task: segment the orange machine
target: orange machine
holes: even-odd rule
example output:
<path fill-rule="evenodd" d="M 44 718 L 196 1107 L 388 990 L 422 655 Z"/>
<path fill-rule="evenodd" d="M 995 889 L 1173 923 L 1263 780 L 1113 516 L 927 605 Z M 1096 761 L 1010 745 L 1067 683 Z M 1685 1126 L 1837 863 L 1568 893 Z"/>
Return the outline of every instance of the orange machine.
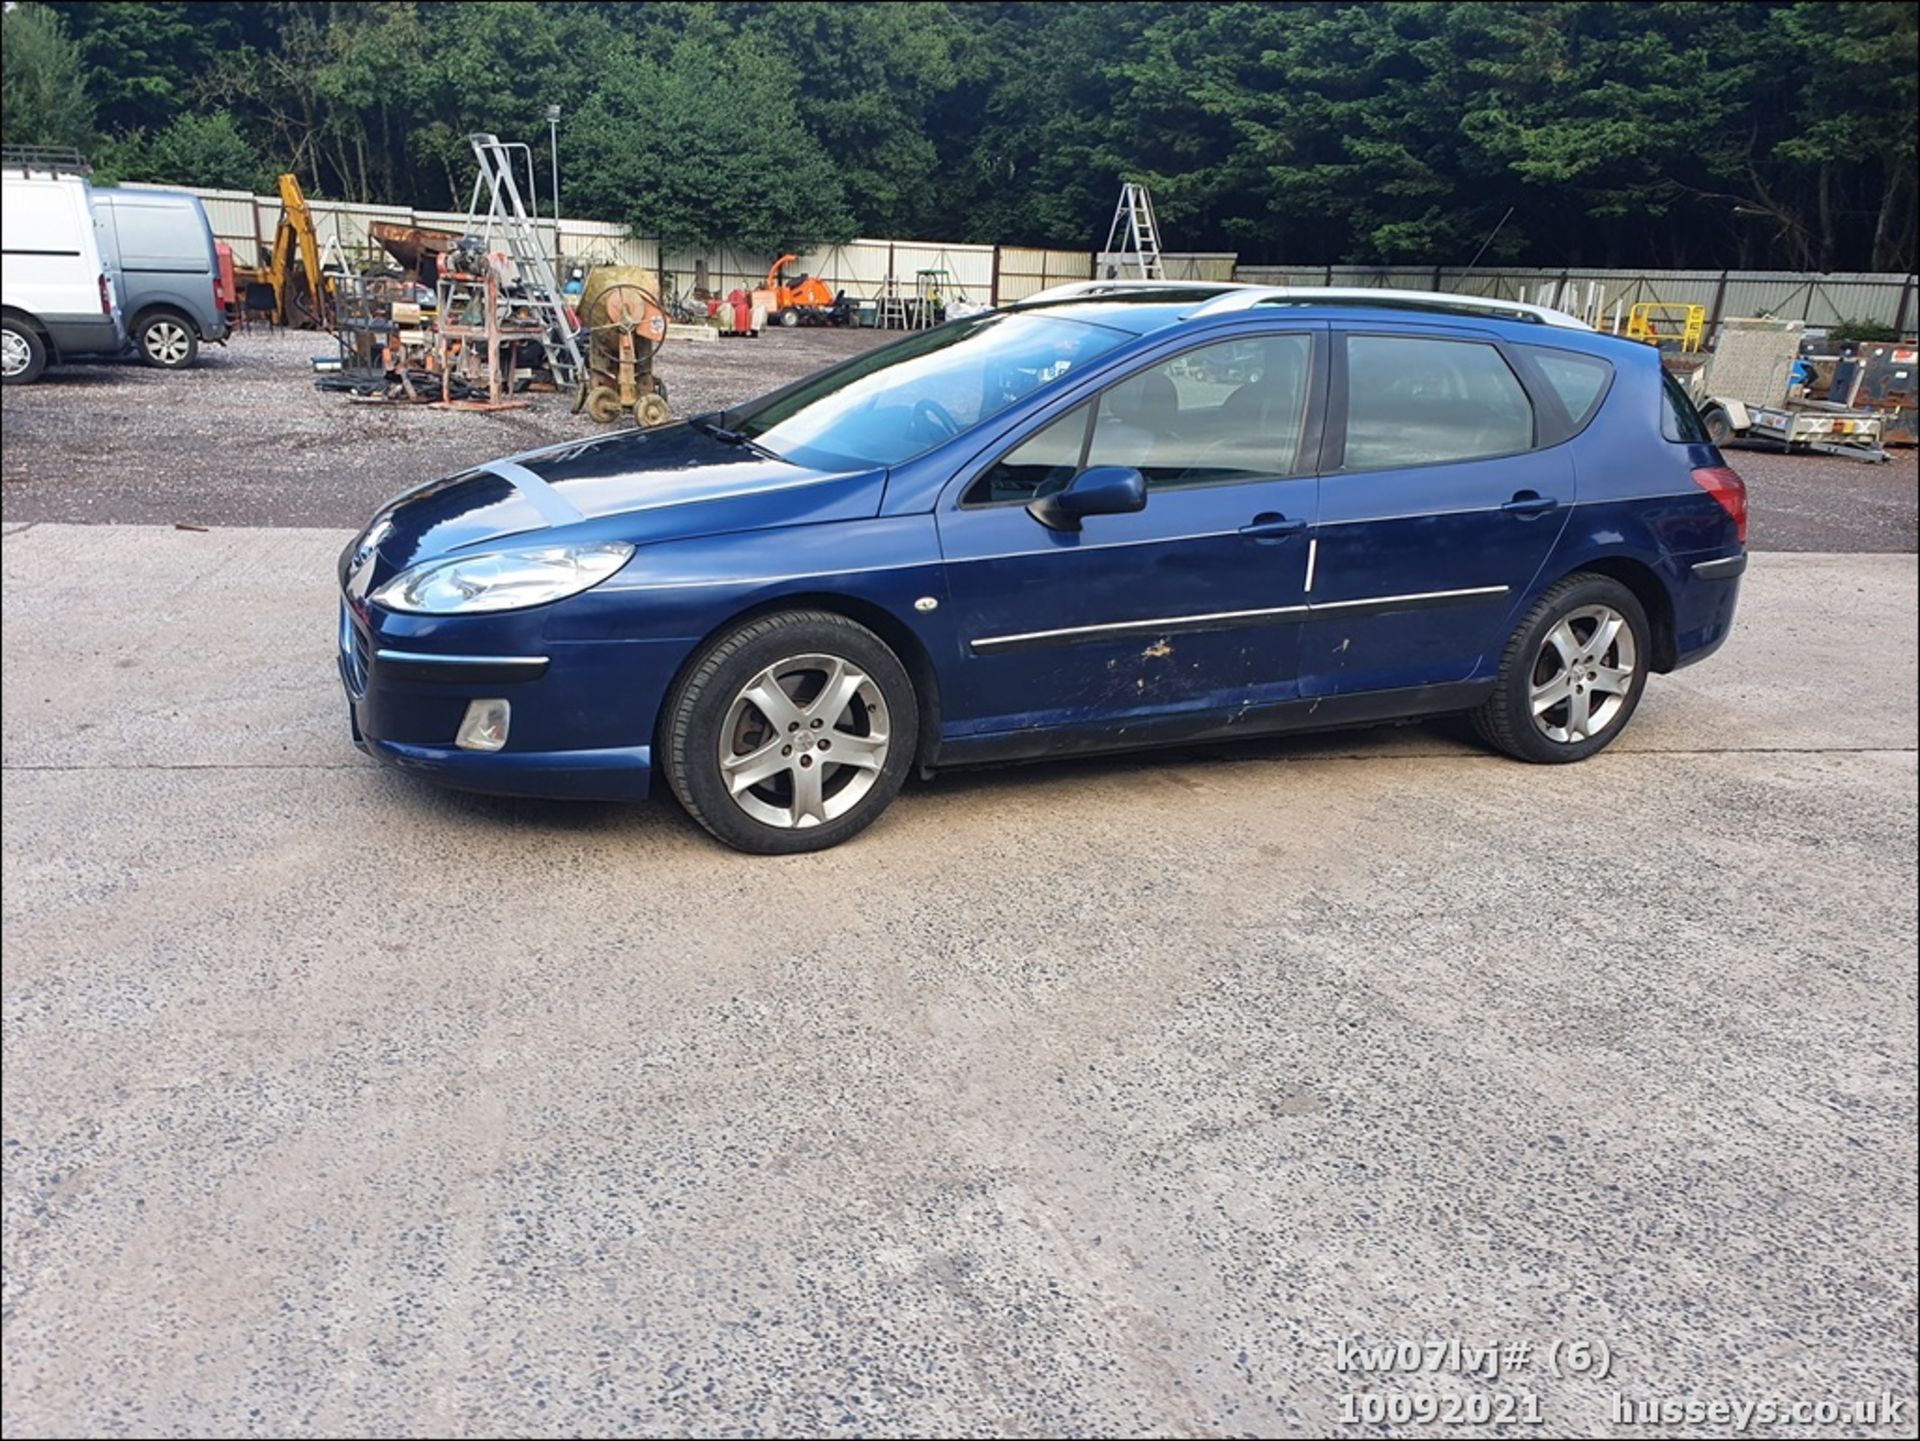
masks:
<path fill-rule="evenodd" d="M 797 255 L 787 254 L 777 259 L 769 270 L 764 290 L 766 309 L 781 325 L 791 327 L 804 323 L 817 324 L 845 324 L 845 306 L 830 288 L 817 278 L 804 274 L 790 283 L 784 273 L 785 267 L 797 259 Z M 762 292 L 756 291 L 753 298 L 760 299 Z"/>

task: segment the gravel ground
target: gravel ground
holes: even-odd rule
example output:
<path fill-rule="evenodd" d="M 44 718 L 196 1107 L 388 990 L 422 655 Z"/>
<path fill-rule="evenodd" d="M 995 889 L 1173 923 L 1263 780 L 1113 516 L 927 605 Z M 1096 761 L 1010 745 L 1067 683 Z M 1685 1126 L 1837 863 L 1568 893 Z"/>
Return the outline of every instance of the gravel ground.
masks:
<path fill-rule="evenodd" d="M 33 386 L 4 392 L 4 462 L 0 466 L 0 514 L 6 521 L 358 527 L 380 503 L 405 487 L 504 455 L 609 429 L 571 412 L 571 396 L 528 395 L 526 408 L 492 413 L 441 410 L 427 405 L 366 404 L 314 388 L 309 357 L 331 352 L 330 339 L 314 332 L 278 332 L 242 335 L 225 347 L 209 347 L 195 370 L 168 374 L 132 363 L 65 366 Z M 740 402 L 866 349 L 886 336 L 872 330 L 773 330 L 754 340 L 670 343 L 658 364 L 676 414 L 691 414 Z"/>
<path fill-rule="evenodd" d="M 0 516 L 9 521 L 356 527 L 384 500 L 409 485 L 492 458 L 602 429 L 570 411 L 569 398 L 537 395 L 526 409 L 488 415 L 415 406 L 366 406 L 313 388 L 308 356 L 328 351 L 330 342 L 318 333 L 254 333 L 208 351 L 200 370 L 172 375 L 131 364 L 68 366 L 30 388 L 6 391 Z M 1752 490 L 1754 549 L 1799 551 L 1912 552 L 1918 537 L 1915 451 L 1902 448 L 1882 467 L 1826 456 L 1736 450 L 1731 457 Z M 677 415 L 739 402 L 878 343 L 879 331 L 773 330 L 754 340 L 670 344 L 659 364 Z"/>

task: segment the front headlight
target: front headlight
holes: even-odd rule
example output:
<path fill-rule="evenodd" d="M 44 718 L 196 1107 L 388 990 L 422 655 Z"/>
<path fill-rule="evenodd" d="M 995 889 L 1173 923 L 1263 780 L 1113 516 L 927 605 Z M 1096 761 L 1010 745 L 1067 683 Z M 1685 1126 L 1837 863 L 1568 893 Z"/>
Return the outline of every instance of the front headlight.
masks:
<path fill-rule="evenodd" d="M 494 552 L 445 558 L 410 568 L 396 576 L 369 597 L 372 603 L 394 611 L 439 615 L 502 611 L 544 604 L 586 591 L 616 573 L 634 552 L 631 544 L 604 543 Z"/>

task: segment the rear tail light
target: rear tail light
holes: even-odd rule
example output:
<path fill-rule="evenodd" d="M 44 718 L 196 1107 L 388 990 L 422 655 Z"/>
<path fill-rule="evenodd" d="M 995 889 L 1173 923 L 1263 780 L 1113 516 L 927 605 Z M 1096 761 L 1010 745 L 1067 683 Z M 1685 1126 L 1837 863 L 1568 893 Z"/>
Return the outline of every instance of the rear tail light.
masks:
<path fill-rule="evenodd" d="M 112 293 L 108 277 L 103 271 L 98 278 L 98 285 L 101 313 L 106 316 L 112 314 Z"/>
<path fill-rule="evenodd" d="M 1748 503 L 1745 483 L 1734 470 L 1726 466 L 1717 466 L 1692 470 L 1692 479 L 1715 499 L 1735 523 L 1736 539 L 1741 545 L 1746 543 L 1748 526 Z"/>

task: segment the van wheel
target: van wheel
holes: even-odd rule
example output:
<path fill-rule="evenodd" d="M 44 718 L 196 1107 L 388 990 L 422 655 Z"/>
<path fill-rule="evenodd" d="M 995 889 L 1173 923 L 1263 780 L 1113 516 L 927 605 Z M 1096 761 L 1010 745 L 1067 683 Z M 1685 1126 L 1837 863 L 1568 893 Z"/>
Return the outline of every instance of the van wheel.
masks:
<path fill-rule="evenodd" d="M 725 635 L 699 656 L 668 697 L 661 726 L 666 776 L 674 795 L 692 818 L 725 844 L 753 854 L 789 854 L 833 847 L 870 824 L 891 801 L 912 765 L 917 742 L 918 712 L 912 681 L 893 651 L 874 633 L 843 615 L 818 611 L 791 611 L 760 617 Z"/>
<path fill-rule="evenodd" d="M 198 339 L 191 325 L 175 316 L 163 314 L 145 319 L 137 328 L 136 339 L 142 360 L 152 366 L 164 369 L 183 369 L 193 364 L 198 352 Z"/>
<path fill-rule="evenodd" d="M 1644 609 L 1631 589 L 1609 577 L 1581 571 L 1550 587 L 1522 620 L 1506 646 L 1496 689 L 1472 715 L 1476 730 L 1489 745 L 1520 760 L 1550 764 L 1582 760 L 1606 747 L 1625 729 L 1642 696 L 1649 671 L 1651 632 Z"/>
<path fill-rule="evenodd" d="M 7 385 L 32 383 L 43 373 L 47 362 L 46 346 L 36 330 L 24 323 L 8 317 L 0 327 L 0 379 Z"/>

